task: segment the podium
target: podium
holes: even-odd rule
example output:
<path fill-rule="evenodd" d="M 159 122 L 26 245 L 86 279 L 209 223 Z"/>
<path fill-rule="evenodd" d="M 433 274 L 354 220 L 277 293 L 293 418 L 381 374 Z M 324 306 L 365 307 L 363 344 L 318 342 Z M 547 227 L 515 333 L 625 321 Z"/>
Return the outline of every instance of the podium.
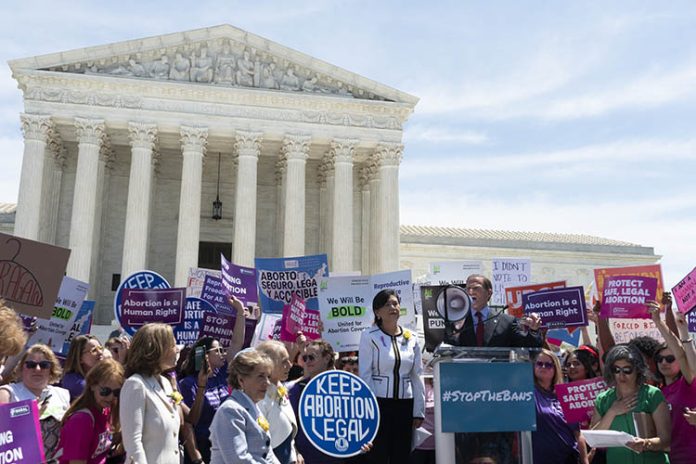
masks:
<path fill-rule="evenodd" d="M 530 353 L 537 352 L 537 348 L 458 347 L 442 343 L 435 349 L 432 360 L 435 404 L 435 439 L 437 464 L 468 464 L 472 462 L 480 462 L 500 464 L 533 464 L 531 433 L 536 427 L 536 410 L 534 404 L 533 368 L 530 364 Z M 500 381 L 497 375 L 508 376 L 510 381 Z"/>

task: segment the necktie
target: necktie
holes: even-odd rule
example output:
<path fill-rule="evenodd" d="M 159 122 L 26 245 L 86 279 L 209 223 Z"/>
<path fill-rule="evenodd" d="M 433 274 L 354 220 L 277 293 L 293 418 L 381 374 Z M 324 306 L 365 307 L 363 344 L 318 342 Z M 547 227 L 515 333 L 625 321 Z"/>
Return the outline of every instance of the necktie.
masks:
<path fill-rule="evenodd" d="M 481 347 L 482 346 L 484 345 L 484 327 L 483 316 L 480 312 L 476 312 L 477 319 L 476 334 L 477 346 Z"/>

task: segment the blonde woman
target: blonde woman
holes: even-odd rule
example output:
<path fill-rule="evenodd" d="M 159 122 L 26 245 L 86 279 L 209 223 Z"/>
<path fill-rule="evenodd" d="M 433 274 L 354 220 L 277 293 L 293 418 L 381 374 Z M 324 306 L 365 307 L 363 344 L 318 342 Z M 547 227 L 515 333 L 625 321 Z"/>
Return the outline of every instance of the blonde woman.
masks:
<path fill-rule="evenodd" d="M 85 386 L 85 377 L 89 370 L 104 358 L 104 349 L 99 340 L 93 335 L 86 334 L 77 336 L 72 340 L 68 353 L 64 367 L 64 376 L 61 383 L 62 387 L 67 389 L 70 393 L 72 402 L 83 393 Z"/>
<path fill-rule="evenodd" d="M 126 453 L 126 462 L 130 464 L 179 464 L 180 458 L 178 439 L 181 418 L 177 406 L 181 399 L 180 393 L 175 393 L 170 382 L 162 373 L 175 367 L 177 355 L 176 343 L 171 326 L 160 323 L 151 323 L 141 327 L 134 336 L 126 359 L 125 374 L 127 378 L 121 391 L 120 413 L 123 441 Z"/>

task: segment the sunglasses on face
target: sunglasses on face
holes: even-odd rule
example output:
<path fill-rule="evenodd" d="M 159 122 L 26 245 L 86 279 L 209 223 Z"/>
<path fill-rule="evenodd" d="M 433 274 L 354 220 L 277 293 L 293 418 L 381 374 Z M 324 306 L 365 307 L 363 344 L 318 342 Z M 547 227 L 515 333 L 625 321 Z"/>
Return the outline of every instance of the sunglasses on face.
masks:
<path fill-rule="evenodd" d="M 112 389 L 108 387 L 100 387 L 99 392 L 100 396 L 105 397 L 106 397 L 113 394 L 118 399 L 121 389 Z"/>
<path fill-rule="evenodd" d="M 219 355 L 223 355 L 225 354 L 225 350 L 223 348 L 217 347 L 219 348 L 213 348 L 208 350 L 207 352 L 210 353 L 215 353 Z"/>
<path fill-rule="evenodd" d="M 612 372 L 616 375 L 620 374 L 629 375 L 633 374 L 635 369 L 631 366 L 627 366 L 621 367 L 617 366 L 613 366 L 612 368 Z"/>
<path fill-rule="evenodd" d="M 302 355 L 302 360 L 305 362 L 312 362 L 316 360 L 317 358 L 315 355 L 311 354 L 304 354 L 306 355 Z"/>
<path fill-rule="evenodd" d="M 28 369 L 36 369 L 37 366 L 41 370 L 43 370 L 51 368 L 52 364 L 50 361 L 44 361 L 46 360 L 42 361 L 38 361 L 40 362 L 32 361 L 25 361 L 24 365 Z"/>
<path fill-rule="evenodd" d="M 663 361 L 664 361 L 670 364 L 674 362 L 675 362 L 676 359 L 674 355 L 670 355 L 664 356 L 660 355 L 656 355 L 655 358 L 656 363 L 658 364 Z"/>
<path fill-rule="evenodd" d="M 551 362 L 536 361 L 535 364 L 536 367 L 542 369 L 552 369 L 554 368 L 554 364 Z"/>

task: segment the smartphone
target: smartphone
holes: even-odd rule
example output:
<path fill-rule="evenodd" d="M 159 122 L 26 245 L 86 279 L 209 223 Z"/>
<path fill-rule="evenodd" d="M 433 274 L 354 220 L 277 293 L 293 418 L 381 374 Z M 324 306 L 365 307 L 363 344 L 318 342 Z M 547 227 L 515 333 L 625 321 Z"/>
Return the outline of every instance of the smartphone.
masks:
<path fill-rule="evenodd" d="M 203 368 L 205 357 L 205 348 L 204 346 L 200 346 L 195 349 L 194 358 L 195 367 L 195 371 L 198 372 Z"/>

